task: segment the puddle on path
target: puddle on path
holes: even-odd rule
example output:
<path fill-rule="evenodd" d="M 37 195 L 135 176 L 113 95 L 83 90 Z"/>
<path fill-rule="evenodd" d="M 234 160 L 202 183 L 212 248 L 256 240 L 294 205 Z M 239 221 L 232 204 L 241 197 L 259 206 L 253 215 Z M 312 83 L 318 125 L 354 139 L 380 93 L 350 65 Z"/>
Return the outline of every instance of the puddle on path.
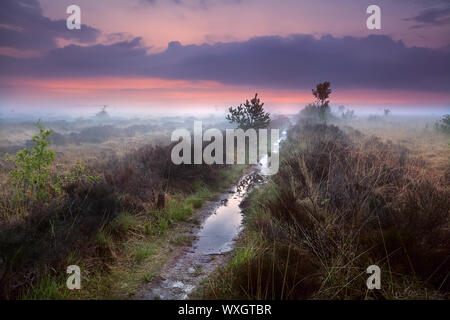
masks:
<path fill-rule="evenodd" d="M 162 278 L 151 281 L 136 298 L 141 299 L 172 299 L 176 300 L 187 299 L 190 293 L 197 287 L 201 280 L 210 274 L 223 262 L 222 255 L 233 250 L 234 246 L 234 240 L 242 228 L 242 211 L 240 205 L 249 192 L 256 186 L 264 181 L 268 163 L 267 156 L 264 156 L 252 172 L 242 177 L 238 184 L 231 190 L 230 194 L 211 207 L 212 214 L 207 217 L 196 234 L 196 239 L 191 247 L 161 272 Z M 284 140 L 287 134 L 284 130 L 280 140 Z"/>

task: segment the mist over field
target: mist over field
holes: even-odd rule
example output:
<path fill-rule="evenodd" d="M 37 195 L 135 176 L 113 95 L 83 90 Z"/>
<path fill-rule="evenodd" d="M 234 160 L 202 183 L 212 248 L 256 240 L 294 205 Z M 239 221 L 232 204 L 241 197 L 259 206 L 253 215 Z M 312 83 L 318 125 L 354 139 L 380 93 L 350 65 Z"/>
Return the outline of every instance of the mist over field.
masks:
<path fill-rule="evenodd" d="M 450 286 L 450 45 L 448 34 L 450 5 L 448 1 L 383 1 L 369 7 L 359 1 L 218 1 L 185 0 L 181 1 L 80 1 L 68 7 L 62 0 L 3 0 L 0 21 L 0 299 L 9 300 L 205 300 L 323 300 L 449 300 Z M 208 315 L 212 309 L 189 307 L 186 302 L 177 315 Z"/>
<path fill-rule="evenodd" d="M 330 265 L 322 265 L 324 258 L 315 250 L 332 250 L 331 244 L 341 240 L 345 250 L 326 254 L 344 261 L 361 250 L 360 257 L 351 261 L 355 268 L 376 256 L 377 226 L 369 227 L 365 232 L 374 232 L 373 247 L 368 252 L 343 234 L 326 233 L 320 242 L 310 242 L 313 233 L 325 228 L 333 228 L 357 238 L 363 236 L 355 226 L 346 231 L 339 216 L 348 215 L 369 226 L 379 214 L 399 214 L 395 221 L 383 220 L 383 232 L 390 233 L 391 223 L 397 229 L 400 222 L 406 228 L 386 242 L 393 255 L 398 249 L 395 237 L 410 241 L 409 259 L 424 275 L 433 272 L 436 286 L 445 287 L 445 262 L 441 262 L 448 232 L 445 227 L 449 206 L 447 194 L 449 190 L 448 126 L 439 114 L 397 114 L 391 110 L 357 113 L 343 106 L 326 109 L 326 125 L 320 119 L 319 105 L 310 104 L 294 114 L 271 113 L 269 127 L 287 133 L 287 139 L 281 143 L 280 172 L 264 180 L 251 165 L 174 165 L 170 159 L 173 143 L 170 137 L 175 130 L 186 129 L 193 133 L 194 121 L 201 121 L 203 130 L 237 128 L 225 118 L 226 112 L 204 115 L 115 114 L 105 106 L 83 113 L 74 111 L 64 114 L 15 115 L 1 120 L 1 186 L 2 194 L 0 244 L 12 271 L 5 270 L 2 286 L 4 298 L 88 298 L 109 296 L 116 291 L 114 282 L 106 281 L 101 288 L 91 288 L 76 296 L 58 283 L 59 275 L 45 272 L 46 282 L 24 282 L 23 290 L 11 289 L 12 285 L 28 273 L 27 268 L 57 267 L 76 251 L 78 264 L 88 257 L 95 260 L 90 273 L 105 263 L 121 263 L 122 259 L 134 259 L 140 266 L 123 266 L 112 274 L 129 270 L 132 275 L 126 278 L 134 287 L 126 293 L 140 299 L 185 299 L 191 286 L 199 286 L 192 296 L 207 298 L 269 298 L 260 292 L 260 286 L 275 285 L 270 294 L 281 298 L 285 293 L 278 286 L 281 281 L 290 290 L 285 299 L 362 297 L 350 293 L 333 295 L 325 289 L 329 284 L 313 278 L 305 287 L 295 289 L 296 279 L 321 270 L 325 272 L 337 262 L 329 261 Z M 245 228 L 237 240 L 239 247 L 231 256 L 222 252 L 220 240 L 216 249 L 221 258 L 205 262 L 204 253 L 193 251 L 192 257 L 183 258 L 178 249 L 155 265 L 154 257 L 174 248 L 187 248 L 197 241 L 196 232 L 185 230 L 188 225 L 209 231 L 209 207 L 216 205 L 215 213 L 241 215 L 238 201 L 235 209 L 223 192 L 237 180 L 244 190 L 244 222 L 239 219 Z M 29 160 L 16 156 L 25 150 L 35 152 L 44 128 L 50 130 L 45 140 L 54 157 L 47 165 L 45 189 L 36 188 L 23 165 Z M 253 273 L 283 273 L 285 269 L 270 269 L 274 260 L 287 259 L 283 247 L 288 244 L 296 250 L 311 250 L 311 256 L 293 252 L 295 259 L 308 259 L 308 264 L 297 270 L 288 263 L 289 276 L 283 280 L 275 278 L 273 283 L 264 284 L 253 278 Z M 405 199 L 418 221 L 402 222 L 406 208 L 397 207 L 401 197 L 408 197 L 410 187 L 425 194 Z M 224 222 L 212 228 L 212 236 L 221 234 L 230 227 Z M 204 270 L 186 274 L 176 270 L 197 264 Z M 10 260 L 20 245 L 32 246 L 16 260 Z M 185 285 L 180 293 L 170 288 L 172 281 L 182 281 Z M 58 224 L 56 233 L 47 240 L 44 229 Z M 390 266 L 403 270 L 406 259 L 399 257 Z M 170 286 L 151 279 L 158 273 L 164 274 Z M 288 175 L 298 179 L 298 187 L 285 185 Z M 422 297 L 422 284 L 415 284 L 413 297 Z M 82 220 L 74 230 L 65 231 L 77 216 Z M 424 256 L 432 255 L 436 262 L 421 266 Z M 42 229 L 34 229 L 35 218 L 42 219 Z M 338 283 L 348 282 L 347 278 L 335 273 Z M 444 291 L 439 289 L 430 294 L 438 299 Z M 142 276 L 150 283 L 140 290 Z M 278 232 L 290 234 L 288 239 L 277 237 Z M 55 286 L 47 294 L 40 290 L 47 286 Z M 242 258 L 243 250 L 251 250 L 252 255 Z M 60 248 L 52 248 L 54 240 L 62 243 Z M 223 280 L 230 284 L 227 291 L 221 286 Z M 209 286 L 199 281 L 209 276 Z M 424 207 L 421 199 L 433 199 Z M 126 237 L 128 246 L 118 244 Z M 18 234 L 11 243 L 10 233 Z M 250 286 L 243 292 L 241 283 Z M 422 228 L 430 228 L 422 237 Z M 236 228 L 229 239 L 238 235 Z M 266 256 L 266 250 L 273 251 L 273 255 Z M 67 232 L 71 237 L 59 239 Z M 296 227 L 285 229 L 285 223 Z M 391 287 L 381 294 L 390 294 Z M 32 203 L 47 203 L 37 207 Z M 78 241 L 81 231 L 84 241 Z M 427 239 L 426 234 L 437 238 Z M 20 173 L 23 178 L 14 178 Z"/>

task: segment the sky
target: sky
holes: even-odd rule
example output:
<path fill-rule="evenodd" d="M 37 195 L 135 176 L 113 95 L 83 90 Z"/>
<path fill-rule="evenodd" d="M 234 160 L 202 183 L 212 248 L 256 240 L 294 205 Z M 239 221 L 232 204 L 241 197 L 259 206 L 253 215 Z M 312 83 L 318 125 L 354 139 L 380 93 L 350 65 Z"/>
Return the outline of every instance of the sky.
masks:
<path fill-rule="evenodd" d="M 243 102 L 258 92 L 269 111 L 295 113 L 312 100 L 311 90 L 318 82 L 331 81 L 331 106 L 343 105 L 358 110 L 390 108 L 395 111 L 446 112 L 450 111 L 450 0 L 395 0 L 386 1 L 344 0 L 134 0 L 125 1 L 113 0 L 2 0 L 0 15 L 0 110 L 3 114 L 24 111 L 60 112 L 66 110 L 88 110 L 106 104 L 116 111 L 167 113 L 216 113 Z M 68 30 L 66 26 L 66 7 L 76 3 L 81 9 L 81 30 Z M 366 8 L 373 3 L 381 8 L 381 30 L 369 30 L 366 26 Z"/>

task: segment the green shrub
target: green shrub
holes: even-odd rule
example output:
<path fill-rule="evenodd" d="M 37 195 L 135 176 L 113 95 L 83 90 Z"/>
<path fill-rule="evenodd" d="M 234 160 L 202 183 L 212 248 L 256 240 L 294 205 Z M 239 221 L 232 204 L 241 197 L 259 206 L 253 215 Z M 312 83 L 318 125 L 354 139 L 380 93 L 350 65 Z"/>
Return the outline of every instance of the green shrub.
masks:
<path fill-rule="evenodd" d="M 64 277 L 53 277 L 49 274 L 45 274 L 42 276 L 30 286 L 26 292 L 22 294 L 21 298 L 25 300 L 61 300 L 70 298 L 70 290 L 66 286 L 66 282 Z"/>
<path fill-rule="evenodd" d="M 167 231 L 168 225 L 169 223 L 167 219 L 165 218 L 160 217 L 158 220 L 158 229 L 159 233 L 165 233 L 166 229 Z"/>
<path fill-rule="evenodd" d="M 113 219 L 109 225 L 112 233 L 120 235 L 123 235 L 127 233 L 136 223 L 135 217 L 130 214 L 126 212 L 123 212 Z"/>
<path fill-rule="evenodd" d="M 190 196 L 186 198 L 186 202 L 191 205 L 193 206 L 193 208 L 197 209 L 201 207 L 205 201 L 201 198 L 193 196 Z"/>
<path fill-rule="evenodd" d="M 184 221 L 188 219 L 192 213 L 193 212 L 193 208 L 192 204 L 177 200 L 170 199 L 168 202 L 165 212 L 166 216 L 167 214 L 167 219 L 171 221 Z"/>
<path fill-rule="evenodd" d="M 94 183 L 99 181 L 100 177 L 94 174 L 91 170 L 86 168 L 84 164 L 81 162 L 72 167 L 69 173 L 64 175 L 57 175 L 56 180 L 54 187 L 56 191 L 60 192 L 66 187 L 73 184 L 88 183 Z"/>
<path fill-rule="evenodd" d="M 448 115 L 444 115 L 440 121 L 435 123 L 435 129 L 439 132 L 445 133 L 446 134 L 450 134 L 450 115 L 446 114 Z"/>
<path fill-rule="evenodd" d="M 448 273 L 450 266 L 448 245 L 450 238 L 448 228 L 450 191 L 445 181 L 438 176 L 430 175 L 412 159 L 408 159 L 408 150 L 392 143 L 384 143 L 375 137 L 349 136 L 336 127 L 322 124 L 297 126 L 290 130 L 289 138 L 281 151 L 284 160 L 277 174 L 272 176 L 268 183 L 250 194 L 250 206 L 245 209 L 246 232 L 237 246 L 230 263 L 210 280 L 203 294 L 205 298 L 286 299 L 384 299 L 444 297 L 449 290 Z M 371 263 L 380 266 L 384 283 L 381 290 L 366 291 L 366 276 L 365 270 Z"/>
<path fill-rule="evenodd" d="M 10 172 L 11 182 L 14 188 L 15 196 L 17 200 L 34 199 L 42 200 L 47 199 L 52 188 L 51 181 L 51 173 L 50 166 L 56 157 L 54 151 L 48 148 L 50 144 L 49 139 L 53 131 L 47 129 L 39 120 L 36 124 L 40 132 L 32 138 L 34 145 L 30 148 L 25 148 L 15 154 L 14 159 L 7 155 L 7 160 L 14 162 L 15 168 Z"/>
<path fill-rule="evenodd" d="M 106 233 L 103 229 L 102 231 L 99 231 L 96 238 L 97 244 L 100 248 L 104 249 L 112 247 L 113 243 L 113 240 L 110 234 Z"/>
<path fill-rule="evenodd" d="M 142 243 L 136 248 L 135 249 L 133 253 L 133 256 L 137 262 L 141 262 L 145 260 L 148 257 L 154 254 L 156 251 L 155 245 L 152 243 Z"/>

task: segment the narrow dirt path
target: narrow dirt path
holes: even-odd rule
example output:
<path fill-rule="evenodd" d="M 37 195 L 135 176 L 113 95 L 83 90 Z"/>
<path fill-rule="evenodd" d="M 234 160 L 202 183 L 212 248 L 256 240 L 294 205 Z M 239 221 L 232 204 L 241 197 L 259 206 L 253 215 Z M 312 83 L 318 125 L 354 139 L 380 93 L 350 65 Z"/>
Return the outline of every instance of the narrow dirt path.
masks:
<path fill-rule="evenodd" d="M 231 252 L 234 247 L 234 240 L 241 230 L 242 215 L 240 204 L 254 186 L 262 181 L 257 167 L 251 173 L 247 174 L 231 189 L 230 193 L 222 194 L 218 201 L 208 201 L 198 212 L 201 223 L 198 227 L 192 229 L 191 233 L 195 238 L 191 245 L 183 246 L 173 258 L 168 261 L 162 269 L 161 276 L 151 280 L 135 298 L 140 299 L 188 299 L 190 293 L 199 285 L 200 281 L 209 275 L 220 265 L 224 262 L 227 253 Z"/>
<path fill-rule="evenodd" d="M 259 164 L 253 167 L 251 172 L 243 176 L 228 194 L 223 194 L 218 201 L 206 203 L 199 211 L 201 224 L 190 232 L 196 237 L 191 245 L 183 247 L 175 256 L 166 263 L 162 270 L 160 277 L 151 280 L 135 298 L 140 299 L 173 299 L 177 300 L 188 299 L 190 294 L 197 288 L 201 280 L 207 277 L 220 265 L 225 262 L 226 254 L 234 250 L 234 240 L 242 229 L 242 210 L 240 206 L 244 199 L 254 187 L 264 182 L 269 171 L 270 161 L 267 154 L 260 159 Z M 281 137 L 277 142 L 276 147 L 272 147 L 272 152 L 278 153 L 279 143 L 286 138 L 287 134 L 284 130 Z"/>

